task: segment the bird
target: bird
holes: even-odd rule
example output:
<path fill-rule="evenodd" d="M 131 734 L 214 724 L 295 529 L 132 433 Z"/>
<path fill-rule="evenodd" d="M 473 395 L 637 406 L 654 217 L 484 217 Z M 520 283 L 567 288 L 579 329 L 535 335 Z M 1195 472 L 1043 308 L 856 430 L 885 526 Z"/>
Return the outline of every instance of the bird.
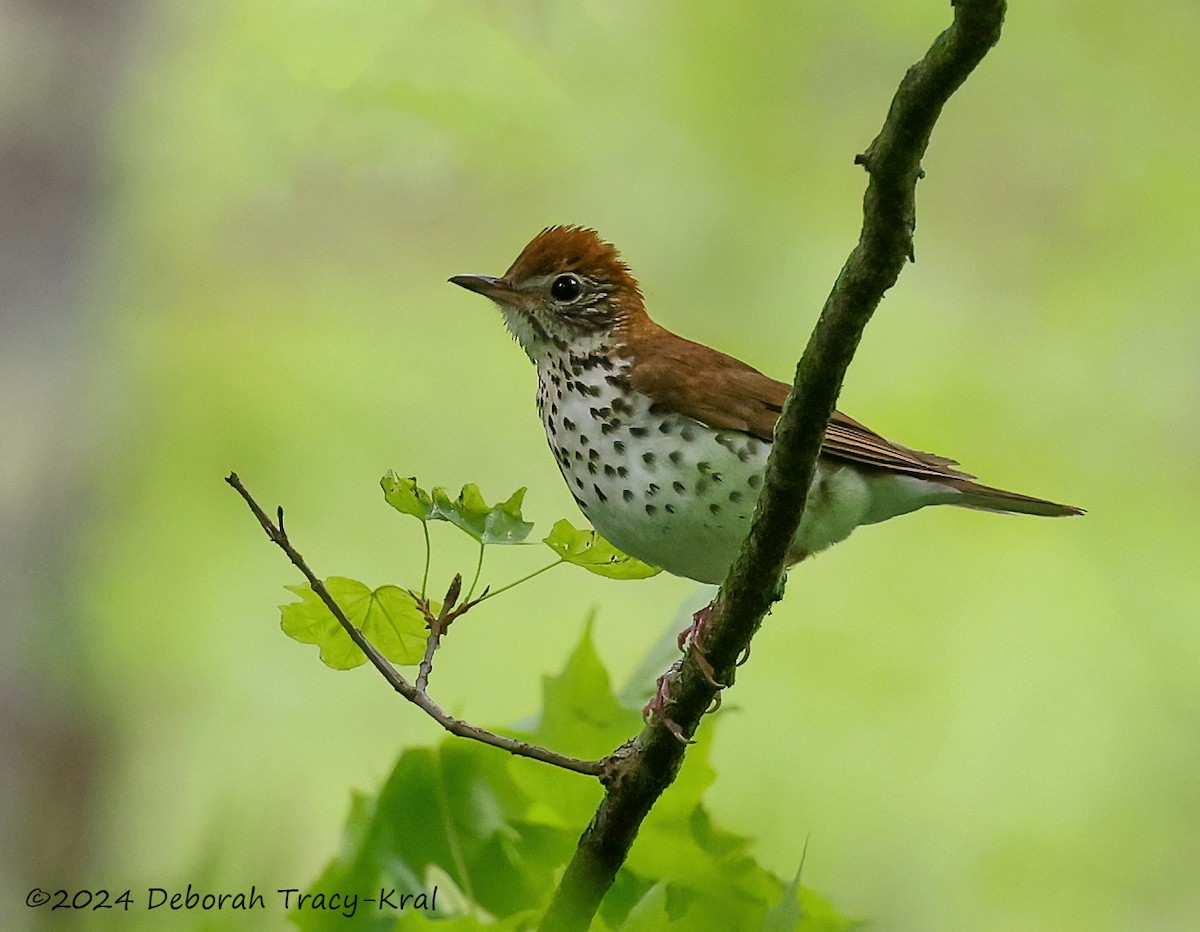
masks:
<path fill-rule="evenodd" d="M 576 503 L 598 533 L 625 553 L 673 574 L 712 585 L 723 582 L 748 533 L 778 419 L 791 388 L 738 359 L 667 330 L 648 316 L 641 288 L 617 249 L 589 227 L 555 224 L 536 234 L 502 276 L 456 275 L 448 280 L 497 304 L 506 326 L 538 370 L 537 408 L 552 453 Z M 1083 514 L 1083 509 L 980 484 L 954 460 L 894 443 L 838 410 L 827 425 L 802 518 L 787 554 L 789 566 L 844 540 L 860 525 L 873 524 L 932 505 L 952 505 L 984 511 L 1058 517 Z"/>

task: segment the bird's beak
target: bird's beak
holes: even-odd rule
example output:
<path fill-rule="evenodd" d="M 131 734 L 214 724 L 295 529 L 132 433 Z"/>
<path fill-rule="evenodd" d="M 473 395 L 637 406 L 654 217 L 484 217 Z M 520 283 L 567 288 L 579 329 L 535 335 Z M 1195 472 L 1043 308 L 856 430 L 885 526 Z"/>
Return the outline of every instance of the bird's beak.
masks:
<path fill-rule="evenodd" d="M 498 301 L 511 300 L 515 293 L 510 284 L 503 279 L 489 276 L 468 274 L 454 276 L 447 280 L 468 290 Z"/>

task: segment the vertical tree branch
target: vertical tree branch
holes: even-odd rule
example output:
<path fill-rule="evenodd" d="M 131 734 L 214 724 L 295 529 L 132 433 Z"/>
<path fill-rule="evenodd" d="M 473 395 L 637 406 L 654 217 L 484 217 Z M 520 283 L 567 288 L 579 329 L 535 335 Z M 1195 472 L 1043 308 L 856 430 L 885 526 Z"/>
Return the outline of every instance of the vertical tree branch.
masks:
<path fill-rule="evenodd" d="M 920 162 L 943 106 L 999 38 L 1006 7 L 1004 0 L 952 0 L 954 20 L 902 79 L 879 135 L 856 160 L 869 174 L 860 239 L 837 278 L 797 368 L 792 391 L 777 427 L 763 488 L 748 537 L 727 578 L 698 645 L 722 681 L 730 682 L 737 657 L 746 649 L 773 601 L 779 597 L 787 550 L 801 520 L 823 435 L 847 370 L 868 320 L 912 254 L 916 182 L 922 175 Z M 663 790 L 674 780 L 686 749 L 665 726 L 647 726 L 610 769 L 606 795 L 583 836 L 539 928 L 554 931 L 586 929 L 628 852 L 641 823 Z M 663 712 L 689 737 L 718 691 L 690 653 L 681 663 Z"/>

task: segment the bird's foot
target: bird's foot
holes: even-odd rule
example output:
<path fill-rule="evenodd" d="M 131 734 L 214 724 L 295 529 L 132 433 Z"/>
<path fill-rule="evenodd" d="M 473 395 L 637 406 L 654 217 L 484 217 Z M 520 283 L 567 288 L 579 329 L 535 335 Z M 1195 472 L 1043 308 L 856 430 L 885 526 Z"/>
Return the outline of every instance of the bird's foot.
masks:
<path fill-rule="evenodd" d="M 688 653 L 707 683 L 718 691 L 708 712 L 715 711 L 721 704 L 721 691 L 732 684 L 722 682 L 717 678 L 715 669 L 699 645 L 711 617 L 712 605 L 707 605 L 693 614 L 693 623 L 687 628 L 680 632 L 677 641 L 680 651 Z M 660 724 L 673 734 L 681 743 L 688 744 L 693 743 L 685 735 L 680 725 L 664 713 L 664 709 L 670 698 L 670 688 L 682 666 L 682 660 L 678 660 L 657 680 L 655 693 L 643 710 L 643 719 L 648 724 Z"/>
<path fill-rule="evenodd" d="M 680 725 L 664 713 L 664 708 L 670 697 L 670 686 L 681 667 L 681 661 L 675 661 L 667 671 L 658 678 L 654 695 L 643 709 L 643 719 L 648 725 L 660 724 L 668 730 L 678 740 L 685 745 L 693 743 L 690 739 L 685 736 Z"/>
<path fill-rule="evenodd" d="M 727 688 L 732 683 L 723 683 L 717 679 L 713 666 L 699 646 L 699 641 L 702 637 L 710 620 L 713 605 L 709 604 L 697 611 L 693 616 L 693 624 L 679 633 L 678 644 L 680 651 L 690 653 L 696 665 L 710 685 L 717 689 Z"/>

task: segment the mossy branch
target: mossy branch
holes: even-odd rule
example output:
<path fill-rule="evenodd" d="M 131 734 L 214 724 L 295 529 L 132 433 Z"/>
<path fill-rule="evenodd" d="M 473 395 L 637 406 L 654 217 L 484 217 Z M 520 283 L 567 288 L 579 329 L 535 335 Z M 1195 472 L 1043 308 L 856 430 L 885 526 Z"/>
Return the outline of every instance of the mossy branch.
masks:
<path fill-rule="evenodd" d="M 726 580 L 697 645 L 722 683 L 731 683 L 734 668 L 781 590 L 787 550 L 800 522 L 824 432 L 848 368 L 868 320 L 913 253 L 916 183 L 922 175 L 921 161 L 942 108 L 999 38 L 1006 8 L 1005 0 L 953 0 L 954 20 L 902 79 L 879 135 L 855 161 L 869 173 L 860 238 L 839 274 L 796 370 L 793 388 L 778 424 L 764 482 L 749 535 Z M 610 767 L 605 796 L 583 836 L 539 928 L 556 932 L 586 929 L 625 858 L 645 816 L 679 770 L 686 748 L 666 724 L 668 720 L 689 738 L 719 692 L 694 651 L 688 653 L 675 671 L 660 723 L 647 726 L 636 739 L 620 751 L 617 766 Z"/>

